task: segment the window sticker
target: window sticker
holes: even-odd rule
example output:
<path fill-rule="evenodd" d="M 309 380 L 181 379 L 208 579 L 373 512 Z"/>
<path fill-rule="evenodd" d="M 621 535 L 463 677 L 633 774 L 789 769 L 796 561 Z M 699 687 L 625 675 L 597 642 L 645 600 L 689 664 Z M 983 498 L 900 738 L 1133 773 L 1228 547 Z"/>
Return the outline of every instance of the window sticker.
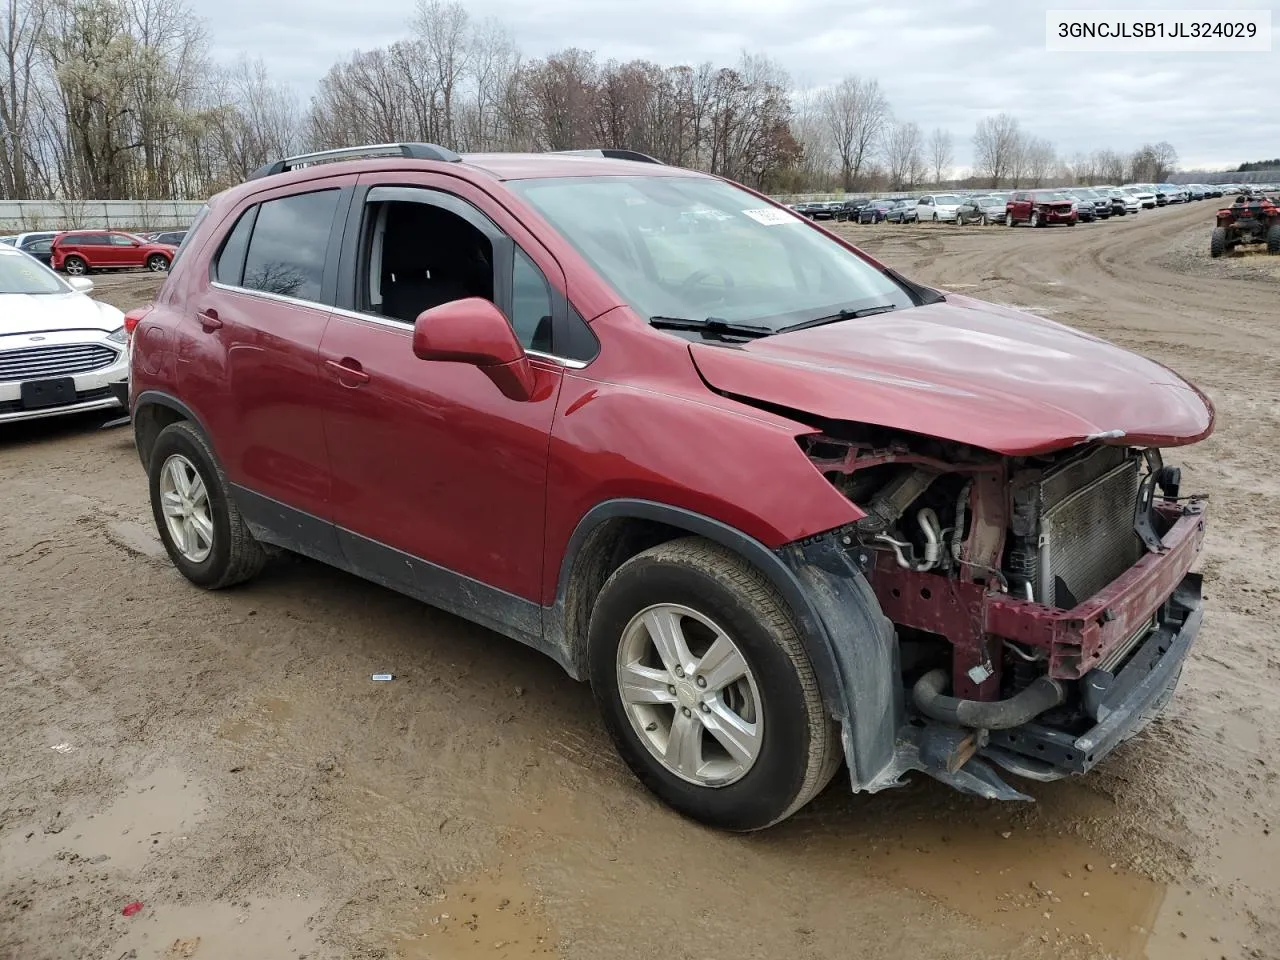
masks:
<path fill-rule="evenodd" d="M 759 209 L 750 209 L 742 211 L 743 214 L 766 226 L 779 225 L 800 222 L 798 217 L 784 210 L 772 208 L 761 208 Z"/>

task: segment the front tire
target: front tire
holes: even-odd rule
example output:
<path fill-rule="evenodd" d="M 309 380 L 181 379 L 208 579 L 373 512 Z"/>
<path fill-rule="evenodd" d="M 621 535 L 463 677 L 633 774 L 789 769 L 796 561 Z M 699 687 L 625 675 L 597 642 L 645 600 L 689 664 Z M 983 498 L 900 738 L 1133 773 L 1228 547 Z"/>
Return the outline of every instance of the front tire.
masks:
<path fill-rule="evenodd" d="M 172 562 L 189 581 L 207 589 L 220 589 L 245 581 L 259 572 L 265 561 L 265 552 L 250 532 L 229 494 L 229 485 L 206 438 L 187 421 L 174 422 L 162 430 L 155 441 L 148 464 L 151 503 L 157 530 Z"/>
<path fill-rule="evenodd" d="M 1273 255 L 1280 254 L 1280 223 L 1274 223 L 1268 229 L 1266 237 L 1267 253 Z"/>
<path fill-rule="evenodd" d="M 1015 219 L 1011 213 L 1006 213 L 1005 222 L 1006 226 L 1011 228 L 1015 226 Z"/>
<path fill-rule="evenodd" d="M 1034 228 L 1042 225 L 1042 221 L 1040 217 L 1039 211 L 1033 210 L 1030 216 L 1030 226 Z"/>
<path fill-rule="evenodd" d="M 842 756 L 838 730 L 824 708 L 815 673 L 790 610 L 767 578 L 735 553 L 698 537 L 662 543 L 625 562 L 605 583 L 590 617 L 588 658 L 591 685 L 610 736 L 625 762 L 652 792 L 683 815 L 718 828 L 743 832 L 765 828 L 793 814 L 822 790 L 837 770 Z"/>

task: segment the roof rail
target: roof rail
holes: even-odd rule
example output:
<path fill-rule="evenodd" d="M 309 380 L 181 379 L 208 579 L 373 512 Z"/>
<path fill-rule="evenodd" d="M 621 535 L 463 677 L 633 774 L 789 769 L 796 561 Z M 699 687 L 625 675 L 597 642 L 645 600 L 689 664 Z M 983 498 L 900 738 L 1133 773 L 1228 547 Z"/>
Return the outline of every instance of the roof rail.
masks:
<path fill-rule="evenodd" d="M 565 155 L 588 156 L 622 160 L 626 160 L 664 165 L 663 162 L 649 155 L 633 150 L 614 148 L 596 148 L 594 149 L 587 149 L 552 151 L 552 152 Z"/>
<path fill-rule="evenodd" d="M 333 162 L 351 159 L 371 158 L 388 156 L 422 160 L 431 160 L 445 162 L 458 162 L 462 159 L 456 152 L 434 144 L 410 142 L 378 144 L 327 150 L 284 158 L 263 166 L 254 172 L 249 179 L 255 179 L 318 163 Z"/>

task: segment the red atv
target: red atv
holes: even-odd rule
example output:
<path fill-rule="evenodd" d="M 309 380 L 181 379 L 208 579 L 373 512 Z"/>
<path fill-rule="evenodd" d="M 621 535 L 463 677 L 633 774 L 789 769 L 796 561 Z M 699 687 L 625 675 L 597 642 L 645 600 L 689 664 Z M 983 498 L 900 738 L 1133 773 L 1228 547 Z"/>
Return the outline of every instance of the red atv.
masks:
<path fill-rule="evenodd" d="M 1231 206 L 1217 211 L 1217 225 L 1211 235 L 1210 252 L 1212 257 L 1218 257 L 1240 245 L 1266 242 L 1268 254 L 1280 254 L 1280 209 L 1273 199 L 1260 195 L 1239 195 Z"/>

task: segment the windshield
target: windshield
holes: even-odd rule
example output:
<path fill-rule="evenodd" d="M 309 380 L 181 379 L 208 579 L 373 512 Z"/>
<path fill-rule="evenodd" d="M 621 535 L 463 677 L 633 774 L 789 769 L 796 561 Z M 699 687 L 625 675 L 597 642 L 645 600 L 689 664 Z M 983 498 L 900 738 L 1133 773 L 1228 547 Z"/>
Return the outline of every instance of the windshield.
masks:
<path fill-rule="evenodd" d="M 26 256 L 2 255 L 0 259 L 0 295 L 9 294 L 23 294 L 34 295 L 67 293 L 69 289 L 58 276 L 30 257 Z"/>
<path fill-rule="evenodd" d="M 940 195 L 935 197 L 935 203 L 938 205 L 958 205 L 961 201 L 959 197 L 952 195 Z"/>
<path fill-rule="evenodd" d="M 908 307 L 913 301 L 898 283 L 807 222 L 727 183 L 705 178 L 648 176 L 630 177 L 613 176 L 512 181 L 507 185 L 539 211 L 642 317 L 712 318 L 767 327 L 770 331 L 832 314 L 881 306 Z"/>
<path fill-rule="evenodd" d="M 1041 191 L 1034 195 L 1037 200 L 1042 201 L 1058 201 L 1070 199 L 1060 192 L 1054 191 Z"/>
<path fill-rule="evenodd" d="M 976 198 L 976 202 L 981 206 L 988 206 L 997 205 L 1005 202 L 1003 198 L 993 195 L 989 195 Z"/>

